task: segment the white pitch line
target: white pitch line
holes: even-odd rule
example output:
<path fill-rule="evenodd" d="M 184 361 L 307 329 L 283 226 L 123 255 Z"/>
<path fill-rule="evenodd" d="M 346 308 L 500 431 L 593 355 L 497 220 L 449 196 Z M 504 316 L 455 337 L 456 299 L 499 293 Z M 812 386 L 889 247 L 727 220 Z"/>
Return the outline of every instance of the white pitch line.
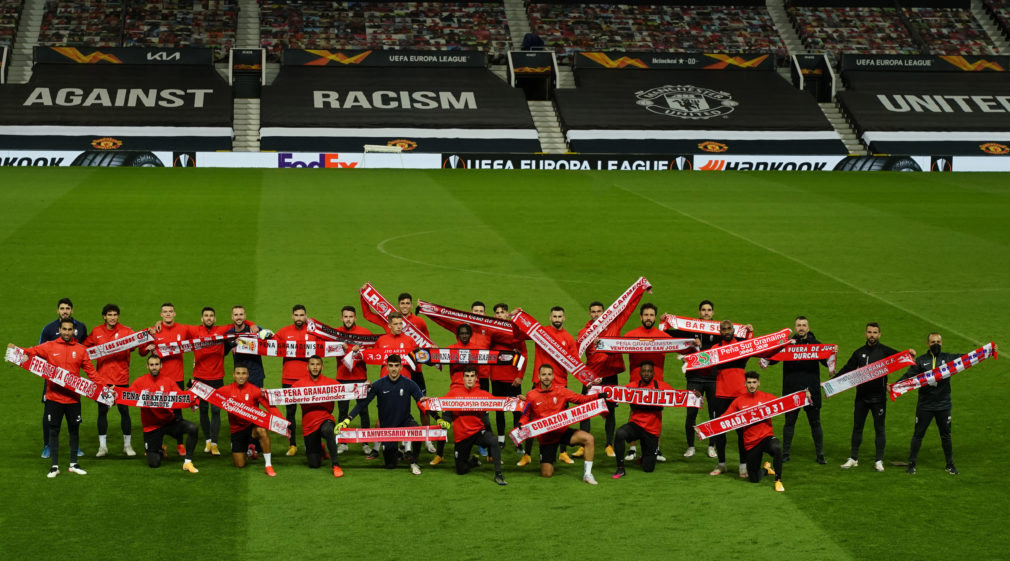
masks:
<path fill-rule="evenodd" d="M 809 264 L 793 256 L 762 244 L 743 235 L 698 217 L 693 216 L 681 210 L 642 194 L 626 188 L 615 183 L 615 187 L 637 196 L 661 207 L 679 214 L 687 218 L 737 238 L 752 245 L 786 259 L 820 274 L 839 283 L 849 287 L 856 291 L 938 327 L 942 330 L 959 336 L 969 341 L 978 341 L 978 339 L 946 326 L 904 307 L 881 296 L 877 293 L 871 292 L 818 267 Z"/>

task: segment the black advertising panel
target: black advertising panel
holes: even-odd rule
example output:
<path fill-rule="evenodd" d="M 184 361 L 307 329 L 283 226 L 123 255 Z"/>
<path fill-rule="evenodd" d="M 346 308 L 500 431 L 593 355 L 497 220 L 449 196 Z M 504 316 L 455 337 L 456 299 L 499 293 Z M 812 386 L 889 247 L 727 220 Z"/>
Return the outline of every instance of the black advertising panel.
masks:
<path fill-rule="evenodd" d="M 487 66 L 487 56 L 486 52 L 470 51 L 457 51 L 365 50 L 285 49 L 282 54 L 282 66 L 356 67 L 443 67 L 458 68 Z"/>
<path fill-rule="evenodd" d="M 1006 72 L 1010 64 L 1010 56 L 1004 55 L 952 55 L 948 56 L 926 55 L 891 55 L 869 54 L 845 54 L 841 56 L 840 71 L 872 71 L 893 73 L 898 71 L 921 72 Z"/>
<path fill-rule="evenodd" d="M 767 53 L 745 53 L 741 54 L 705 53 L 622 52 L 611 51 L 609 52 L 578 52 L 573 61 L 576 74 L 585 69 L 636 70 L 758 70 L 773 71 L 775 67 L 775 57 Z"/>
<path fill-rule="evenodd" d="M 264 49 L 234 49 L 231 51 L 232 57 L 232 72 L 236 74 L 254 74 L 259 75 L 263 72 L 264 56 Z"/>
<path fill-rule="evenodd" d="M 55 47 L 38 47 L 34 47 L 34 61 L 38 64 L 88 64 L 103 65 L 107 64 L 140 65 L 157 64 L 186 65 L 213 65 L 213 51 L 208 48 L 149 48 L 131 47 L 127 48 L 113 47 L 100 48 L 59 46 Z"/>
<path fill-rule="evenodd" d="M 512 72 L 517 75 L 553 75 L 555 71 L 555 58 L 552 51 L 511 51 L 509 54 L 511 60 Z"/>

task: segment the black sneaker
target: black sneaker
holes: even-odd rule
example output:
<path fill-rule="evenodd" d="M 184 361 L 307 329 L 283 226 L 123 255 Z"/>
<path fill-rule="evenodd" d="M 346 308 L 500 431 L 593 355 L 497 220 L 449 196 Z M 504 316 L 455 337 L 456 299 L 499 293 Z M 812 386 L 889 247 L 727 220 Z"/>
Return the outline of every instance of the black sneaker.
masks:
<path fill-rule="evenodd" d="M 958 469 L 953 465 L 955 464 L 950 464 L 946 466 L 945 471 L 950 474 L 953 475 L 958 475 L 959 473 Z"/>
<path fill-rule="evenodd" d="M 789 453 L 787 452 L 782 454 L 782 461 L 785 462 L 789 462 L 791 459 L 791 457 Z"/>
<path fill-rule="evenodd" d="M 497 472 L 494 477 L 494 481 L 497 485 L 502 486 L 508 485 L 504 478 L 502 473 L 501 472 Z"/>
<path fill-rule="evenodd" d="M 820 464 L 821 465 L 826 465 L 827 463 L 825 458 L 823 454 L 819 454 L 816 458 L 816 463 Z"/>
<path fill-rule="evenodd" d="M 379 451 L 372 449 L 369 453 L 365 455 L 365 459 L 369 460 L 373 460 L 378 459 L 379 455 Z"/>
<path fill-rule="evenodd" d="M 914 463 L 910 463 L 907 467 L 906 469 L 906 473 L 911 474 L 916 474 L 916 467 Z"/>

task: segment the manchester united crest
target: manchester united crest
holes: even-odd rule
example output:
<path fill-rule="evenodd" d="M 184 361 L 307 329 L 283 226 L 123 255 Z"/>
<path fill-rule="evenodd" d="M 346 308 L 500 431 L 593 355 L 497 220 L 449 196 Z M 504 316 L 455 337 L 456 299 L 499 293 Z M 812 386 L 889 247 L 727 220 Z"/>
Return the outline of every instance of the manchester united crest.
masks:
<path fill-rule="evenodd" d="M 720 91 L 688 85 L 665 85 L 648 90 L 636 92 L 637 104 L 654 113 L 668 116 L 694 120 L 725 116 L 732 112 L 739 103 L 733 100 L 729 92 Z"/>

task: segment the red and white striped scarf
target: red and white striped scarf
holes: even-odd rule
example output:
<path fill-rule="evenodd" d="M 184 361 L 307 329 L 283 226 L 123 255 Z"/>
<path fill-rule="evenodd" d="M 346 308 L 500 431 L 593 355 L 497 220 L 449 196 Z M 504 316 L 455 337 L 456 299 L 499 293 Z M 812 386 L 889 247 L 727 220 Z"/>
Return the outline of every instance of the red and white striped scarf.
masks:
<path fill-rule="evenodd" d="M 697 350 L 694 344 L 694 339 L 660 338 L 655 339 L 631 337 L 602 337 L 597 340 L 596 351 L 613 354 L 628 353 L 684 353 L 691 350 Z"/>
<path fill-rule="evenodd" d="M 353 369 L 355 361 L 360 360 L 369 365 L 385 365 L 387 358 L 391 355 L 399 355 L 406 365 L 409 370 L 414 371 L 411 367 L 412 362 L 407 362 L 407 354 L 399 349 L 363 349 L 356 353 L 350 353 L 343 356 L 342 362 L 349 370 Z"/>
<path fill-rule="evenodd" d="M 508 411 L 519 412 L 525 408 L 526 402 L 519 397 L 496 398 L 471 398 L 449 397 L 428 398 L 419 404 L 419 408 L 423 411 Z"/>
<path fill-rule="evenodd" d="M 551 357 L 583 384 L 588 385 L 598 376 L 576 357 L 571 354 L 546 332 L 543 326 L 536 321 L 533 317 L 525 313 L 520 307 L 512 312 L 512 319 L 513 323 Z"/>
<path fill-rule="evenodd" d="M 715 365 L 757 355 L 769 353 L 777 348 L 785 346 L 789 341 L 792 329 L 786 328 L 774 333 L 733 343 L 728 345 L 711 348 L 707 350 L 679 357 L 683 362 L 682 369 L 685 373 L 692 370 L 708 368 Z"/>
<path fill-rule="evenodd" d="M 86 348 L 89 358 L 93 360 L 130 350 L 143 344 L 153 342 L 155 338 L 146 330 L 141 330 L 122 338 L 113 340 L 103 344 Z"/>
<path fill-rule="evenodd" d="M 598 317 L 592 322 L 577 341 L 579 356 L 583 355 L 592 342 L 605 333 L 615 320 L 622 318 L 626 321 L 631 312 L 636 308 L 644 293 L 653 291 L 651 283 L 644 276 L 639 278 Z M 624 326 L 622 321 L 618 328 Z"/>
<path fill-rule="evenodd" d="M 837 377 L 826 381 L 821 384 L 827 398 L 857 386 L 863 383 L 882 377 L 914 364 L 914 360 L 910 351 L 905 350 Z"/>
<path fill-rule="evenodd" d="M 515 332 L 512 322 L 495 318 L 483 316 L 427 302 L 422 300 L 418 300 L 417 313 L 427 316 L 440 326 L 454 333 L 458 324 L 468 324 L 482 328 L 487 331 L 506 336 L 512 336 Z"/>
<path fill-rule="evenodd" d="M 212 387 L 197 380 L 192 386 L 191 391 L 205 401 L 224 410 L 229 413 L 275 433 L 290 437 L 289 422 L 283 417 L 271 414 L 256 407 L 252 407 L 230 397 L 224 398 Z"/>
<path fill-rule="evenodd" d="M 703 398 L 688 390 L 666 390 L 647 388 L 631 388 L 624 386 L 602 386 L 602 392 L 608 402 L 625 403 L 636 405 L 643 405 L 669 407 L 685 407 L 700 408 L 703 404 Z"/>
<path fill-rule="evenodd" d="M 6 350 L 5 361 L 16 365 L 57 385 L 71 390 L 78 394 L 108 406 L 112 406 L 115 402 L 114 394 L 92 381 L 75 374 L 71 374 L 68 370 L 56 366 L 37 356 L 29 358 L 25 350 L 15 346 Z"/>
<path fill-rule="evenodd" d="M 790 345 L 785 347 L 770 357 L 761 357 L 760 362 L 762 368 L 767 368 L 771 361 L 825 360 L 827 360 L 827 364 L 828 372 L 833 375 L 835 373 L 837 353 L 837 345 L 831 344 L 802 344 L 798 345 Z"/>
<path fill-rule="evenodd" d="M 253 338 L 241 337 L 236 342 L 235 352 L 239 354 L 246 354 L 275 357 L 305 359 L 315 355 L 322 357 L 338 357 L 345 356 L 344 343 L 329 341 L 280 341 L 273 339 L 262 341 Z"/>
<path fill-rule="evenodd" d="M 351 384 L 342 384 L 268 389 L 263 392 L 267 397 L 270 405 L 274 406 L 309 403 L 321 403 L 366 398 L 369 385 L 365 383 L 353 383 Z"/>
<path fill-rule="evenodd" d="M 492 365 L 501 366 L 510 365 L 521 370 L 525 365 L 525 358 L 520 353 L 513 351 L 502 351 L 482 349 L 466 349 L 432 348 L 430 349 L 417 349 L 410 352 L 404 358 L 412 371 L 416 371 L 416 364 L 432 365 L 441 364 L 459 364 Z"/>
<path fill-rule="evenodd" d="M 725 415 L 695 426 L 695 430 L 698 436 L 702 440 L 772 418 L 779 415 L 807 406 L 810 402 L 805 390 L 801 390 L 765 403 L 742 410 L 729 415 Z"/>
<path fill-rule="evenodd" d="M 889 385 L 889 394 L 892 401 L 901 395 L 929 384 L 948 378 L 969 368 L 988 358 L 998 358 L 992 341 L 981 347 L 919 375 L 896 382 Z"/>
<path fill-rule="evenodd" d="M 573 424 L 608 411 L 604 399 L 598 399 L 539 419 L 533 420 L 521 427 L 517 427 L 508 434 L 517 447 L 524 440 L 565 428 Z"/>
<path fill-rule="evenodd" d="M 446 429 L 434 425 L 427 426 L 395 428 L 358 429 L 346 428 L 336 433 L 336 441 L 346 443 L 393 442 L 434 441 L 447 441 L 447 434 Z"/>
<path fill-rule="evenodd" d="M 306 325 L 309 333 L 321 338 L 348 344 L 350 346 L 359 345 L 363 347 L 373 346 L 380 336 L 378 335 L 367 335 L 350 333 L 339 330 L 321 322 L 313 318 L 309 318 Z"/>
<path fill-rule="evenodd" d="M 228 334 L 226 335 L 216 335 L 205 337 L 201 337 L 174 342 L 158 344 L 155 350 L 155 354 L 162 358 L 169 356 L 177 355 L 198 350 L 212 346 L 222 344 L 226 341 L 238 338 L 240 334 Z"/>
<path fill-rule="evenodd" d="M 690 318 L 668 314 L 664 314 L 661 319 L 658 329 L 665 331 L 668 330 L 676 330 L 707 334 L 719 335 L 720 331 L 721 321 Z M 735 337 L 747 339 L 753 335 L 753 331 L 744 325 L 733 323 Z"/>
<path fill-rule="evenodd" d="M 360 290 L 362 306 L 367 305 L 388 323 L 390 314 L 398 310 L 368 282 Z M 436 346 L 432 340 L 417 329 L 409 321 L 403 321 L 403 333 L 415 341 L 420 348 L 427 348 Z M 387 326 L 380 326 L 384 328 Z"/>
<path fill-rule="evenodd" d="M 196 395 L 188 391 L 152 392 L 145 389 L 139 392 L 126 388 L 114 388 L 116 396 L 115 401 L 116 405 L 124 405 L 136 407 L 175 409 L 197 408 L 199 401 Z"/>

